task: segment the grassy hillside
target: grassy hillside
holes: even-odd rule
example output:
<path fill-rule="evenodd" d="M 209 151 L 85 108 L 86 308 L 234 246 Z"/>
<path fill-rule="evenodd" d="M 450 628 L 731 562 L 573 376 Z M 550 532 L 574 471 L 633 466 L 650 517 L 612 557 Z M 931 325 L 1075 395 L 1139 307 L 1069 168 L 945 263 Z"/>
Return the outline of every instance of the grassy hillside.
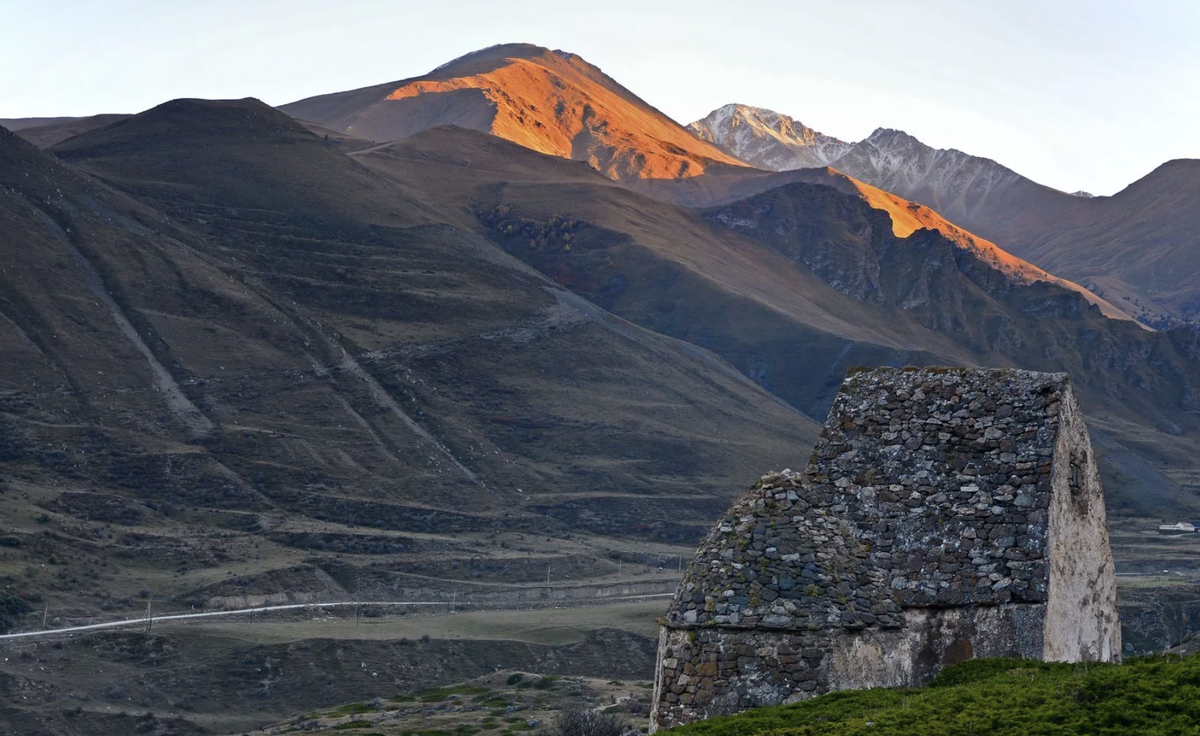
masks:
<path fill-rule="evenodd" d="M 708 352 L 640 329 L 585 302 L 479 237 L 440 221 L 437 214 L 286 117 L 255 101 L 203 102 L 184 99 L 74 139 L 51 156 L 0 129 L 0 439 L 0 586 L 61 618 L 138 613 L 152 596 L 158 609 L 257 603 L 281 597 L 427 600 L 429 595 L 514 600 L 548 584 L 582 584 L 637 575 L 635 593 L 666 592 L 672 571 L 738 490 L 766 468 L 799 463 L 807 453 L 818 426 Z"/>
<path fill-rule="evenodd" d="M 946 669 L 929 687 L 909 690 L 881 689 L 834 693 L 798 704 L 760 709 L 729 717 L 715 718 L 671 730 L 679 736 L 746 736 L 753 733 L 786 736 L 870 734 L 874 736 L 926 736 L 1072 734 L 1200 734 L 1200 656 L 1182 658 L 1138 658 L 1121 665 L 1073 664 L 998 659 L 969 661 Z"/>

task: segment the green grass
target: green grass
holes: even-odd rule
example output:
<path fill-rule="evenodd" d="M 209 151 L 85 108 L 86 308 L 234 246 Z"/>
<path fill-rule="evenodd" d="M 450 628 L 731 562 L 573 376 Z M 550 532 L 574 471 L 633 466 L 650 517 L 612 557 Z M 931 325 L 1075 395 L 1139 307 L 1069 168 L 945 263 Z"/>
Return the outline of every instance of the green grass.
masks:
<path fill-rule="evenodd" d="M 413 693 L 396 696 L 390 699 L 394 702 L 401 702 L 416 701 L 424 703 L 440 702 L 448 699 L 453 695 L 463 696 L 468 695 L 485 695 L 491 692 L 490 688 L 478 686 L 452 686 L 450 687 L 440 687 L 423 690 Z"/>
<path fill-rule="evenodd" d="M 671 730 L 679 736 L 744 736 L 763 734 L 774 736 L 846 736 L 854 734 L 877 736 L 967 736 L 1117 735 L 1200 734 L 1200 655 L 1183 658 L 1138 658 L 1121 665 L 1098 664 L 1078 665 L 1016 660 L 985 659 L 966 662 L 946 669 L 930 686 L 914 689 L 879 689 L 837 692 L 792 705 L 757 709 L 735 716 L 714 718 Z"/>
<path fill-rule="evenodd" d="M 341 706 L 333 711 L 337 715 L 348 715 L 374 712 L 376 709 L 361 702 L 357 702 Z"/>

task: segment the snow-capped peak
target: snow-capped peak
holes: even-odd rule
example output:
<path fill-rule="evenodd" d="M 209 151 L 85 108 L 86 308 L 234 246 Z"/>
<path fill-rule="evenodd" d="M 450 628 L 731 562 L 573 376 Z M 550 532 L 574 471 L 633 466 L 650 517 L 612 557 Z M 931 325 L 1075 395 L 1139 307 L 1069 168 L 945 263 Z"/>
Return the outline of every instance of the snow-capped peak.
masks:
<path fill-rule="evenodd" d="M 703 119 L 691 124 L 690 128 L 702 139 L 711 142 L 741 159 L 759 167 L 777 170 L 827 166 L 842 153 L 849 144 L 816 131 L 789 117 L 767 109 L 741 104 L 727 104 L 715 110 Z"/>
<path fill-rule="evenodd" d="M 904 131 L 896 129 L 880 127 L 875 129 L 864 141 L 879 145 L 911 144 L 923 145 L 919 140 Z"/>
<path fill-rule="evenodd" d="M 773 111 L 742 105 L 724 105 L 691 126 L 698 135 L 744 161 L 763 168 L 778 170 L 830 166 L 864 182 L 934 208 L 951 219 L 972 223 L 975 210 L 991 197 L 1025 180 L 1013 171 L 989 159 L 970 155 L 956 149 L 935 149 L 902 130 L 880 127 L 858 143 L 848 143 L 810 129 L 793 119 Z"/>

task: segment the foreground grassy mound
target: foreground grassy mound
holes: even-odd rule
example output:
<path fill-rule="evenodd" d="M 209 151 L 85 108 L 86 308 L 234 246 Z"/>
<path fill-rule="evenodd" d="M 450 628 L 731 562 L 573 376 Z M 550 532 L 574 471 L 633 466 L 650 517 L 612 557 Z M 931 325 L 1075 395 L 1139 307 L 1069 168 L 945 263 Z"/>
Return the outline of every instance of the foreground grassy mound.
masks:
<path fill-rule="evenodd" d="M 797 704 L 757 709 L 735 716 L 713 718 L 671 730 L 677 736 L 744 736 L 769 733 L 773 736 L 844 735 L 853 734 L 923 736 L 1078 734 L 1200 734 L 1200 655 L 1181 658 L 1138 658 L 1121 665 L 1044 663 L 1033 661 L 996 659 L 972 660 L 946 669 L 930 686 L 914 689 L 877 689 L 834 693 Z"/>

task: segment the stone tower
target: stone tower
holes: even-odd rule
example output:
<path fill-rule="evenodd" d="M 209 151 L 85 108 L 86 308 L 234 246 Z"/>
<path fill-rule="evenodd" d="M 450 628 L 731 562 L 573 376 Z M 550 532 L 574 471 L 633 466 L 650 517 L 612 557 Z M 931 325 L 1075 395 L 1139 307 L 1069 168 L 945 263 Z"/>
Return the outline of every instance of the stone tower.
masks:
<path fill-rule="evenodd" d="M 981 369 L 907 368 L 862 371 L 846 377 L 805 471 L 767 474 L 725 514 L 704 540 L 679 587 L 661 628 L 652 717 L 653 730 L 759 705 L 791 702 L 834 690 L 923 684 L 948 664 L 974 657 L 1018 657 L 1062 661 L 1117 661 L 1121 654 L 1114 568 L 1108 541 L 1104 500 L 1086 428 L 1066 374 Z"/>

